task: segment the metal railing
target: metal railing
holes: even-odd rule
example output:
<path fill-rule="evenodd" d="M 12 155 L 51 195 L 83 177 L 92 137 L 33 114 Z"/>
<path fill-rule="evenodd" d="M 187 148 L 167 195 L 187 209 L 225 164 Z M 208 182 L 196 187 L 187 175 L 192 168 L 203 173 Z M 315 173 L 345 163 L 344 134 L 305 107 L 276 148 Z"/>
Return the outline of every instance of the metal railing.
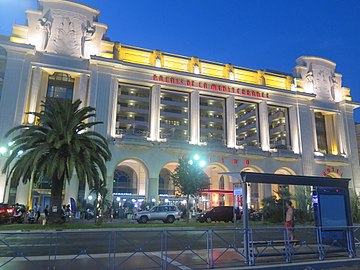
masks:
<path fill-rule="evenodd" d="M 114 269 L 219 269 L 227 267 L 244 267 L 250 265 L 264 265 L 295 262 L 312 262 L 320 260 L 352 258 L 356 256 L 356 250 L 360 248 L 360 226 L 348 227 L 321 228 L 315 227 L 297 227 L 295 231 L 295 240 L 290 240 L 287 229 L 281 228 L 253 228 L 246 230 L 236 227 L 231 227 L 204 229 L 190 229 L 186 228 L 168 229 L 133 229 L 33 232 L 0 232 L 0 269 Z"/>

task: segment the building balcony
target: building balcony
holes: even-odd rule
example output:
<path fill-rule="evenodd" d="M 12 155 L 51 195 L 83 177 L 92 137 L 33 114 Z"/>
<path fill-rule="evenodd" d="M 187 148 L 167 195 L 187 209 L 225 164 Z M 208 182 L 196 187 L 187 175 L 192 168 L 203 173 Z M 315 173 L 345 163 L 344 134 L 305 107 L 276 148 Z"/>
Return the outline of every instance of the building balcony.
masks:
<path fill-rule="evenodd" d="M 224 119 L 223 121 L 223 118 L 212 117 L 206 116 L 201 116 L 200 118 L 201 122 L 210 122 L 223 123 Z"/>
<path fill-rule="evenodd" d="M 284 118 L 285 117 L 285 113 L 284 112 L 279 110 L 280 111 L 278 111 L 275 113 L 271 115 L 269 115 L 269 123 L 270 123 L 276 119 Z"/>
<path fill-rule="evenodd" d="M 147 119 L 143 120 L 145 121 L 137 120 L 134 118 L 128 118 L 118 117 L 116 125 L 116 127 L 127 126 L 131 126 L 132 128 L 137 127 L 148 127 L 149 124 Z"/>
<path fill-rule="evenodd" d="M 120 94 L 122 95 L 118 95 L 118 101 L 120 101 L 124 102 L 132 100 L 133 101 L 138 101 L 142 102 L 149 103 L 149 96 L 143 95 L 137 95 L 139 96 L 128 94 Z"/>
<path fill-rule="evenodd" d="M 144 137 L 148 137 L 149 133 L 149 131 L 140 129 L 131 129 L 133 128 L 128 129 L 116 128 L 116 135 L 129 136 Z"/>
<path fill-rule="evenodd" d="M 252 117 L 256 117 L 256 111 L 254 111 L 256 110 L 252 111 L 241 116 L 236 119 L 237 124 L 238 123 L 246 120 Z"/>
<path fill-rule="evenodd" d="M 183 101 L 179 101 L 171 100 L 161 99 L 161 105 L 171 106 L 172 107 L 187 108 L 189 106 L 188 102 Z"/>
<path fill-rule="evenodd" d="M 216 107 L 208 105 L 209 106 L 204 105 L 200 105 L 200 110 L 202 111 L 206 111 L 206 112 L 210 111 L 223 113 L 224 112 L 224 108 L 222 107 Z"/>
<path fill-rule="evenodd" d="M 136 107 L 132 106 L 133 107 L 127 106 L 129 107 L 121 106 L 118 105 L 117 111 L 118 113 L 121 112 L 131 112 L 137 114 L 148 114 L 149 112 L 149 108 L 140 107 Z"/>
<path fill-rule="evenodd" d="M 279 125 L 279 126 L 272 128 L 269 129 L 270 135 L 270 136 L 274 134 L 279 133 L 286 131 L 286 126 L 283 125 Z"/>
<path fill-rule="evenodd" d="M 181 113 L 167 112 L 168 111 L 161 110 L 160 112 L 160 116 L 163 117 L 169 117 L 179 119 L 184 119 L 184 120 L 188 118 L 188 113 L 186 112 Z"/>
<path fill-rule="evenodd" d="M 253 104 L 245 103 L 242 104 L 235 108 L 235 112 L 237 113 L 244 110 L 249 108 L 250 107 L 254 106 Z M 256 111 L 254 107 L 253 110 L 254 111 Z"/>
<path fill-rule="evenodd" d="M 218 134 L 224 134 L 224 130 L 223 129 L 209 128 L 200 128 L 200 134 L 207 134 L 211 133 Z"/>
<path fill-rule="evenodd" d="M 236 132 L 237 134 L 247 132 L 250 130 L 255 129 L 257 129 L 257 124 L 256 122 L 254 123 L 242 126 L 236 129 Z"/>

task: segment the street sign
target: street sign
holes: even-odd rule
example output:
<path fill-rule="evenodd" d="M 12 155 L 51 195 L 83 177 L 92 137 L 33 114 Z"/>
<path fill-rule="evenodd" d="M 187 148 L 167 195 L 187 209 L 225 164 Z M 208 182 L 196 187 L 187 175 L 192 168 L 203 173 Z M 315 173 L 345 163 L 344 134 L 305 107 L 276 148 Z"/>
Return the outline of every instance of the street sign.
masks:
<path fill-rule="evenodd" d="M 242 188 L 237 188 L 235 187 L 233 191 L 233 194 L 236 196 L 241 196 L 242 194 Z"/>

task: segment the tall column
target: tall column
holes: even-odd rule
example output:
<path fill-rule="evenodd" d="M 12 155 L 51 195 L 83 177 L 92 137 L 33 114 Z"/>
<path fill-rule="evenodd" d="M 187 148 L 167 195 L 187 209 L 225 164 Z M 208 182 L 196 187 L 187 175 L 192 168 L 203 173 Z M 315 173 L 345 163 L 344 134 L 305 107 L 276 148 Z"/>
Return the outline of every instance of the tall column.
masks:
<path fill-rule="evenodd" d="M 339 112 L 341 113 L 336 114 L 334 118 L 335 124 L 336 130 L 335 128 L 336 133 L 337 143 L 339 151 L 339 154 L 345 154 L 347 155 L 346 141 L 345 128 L 344 123 L 343 112 Z"/>
<path fill-rule="evenodd" d="M 292 148 L 292 150 L 295 154 L 299 154 L 300 152 L 299 130 L 299 126 L 298 107 L 296 106 L 292 106 L 289 110 L 289 118 L 290 128 L 290 140 Z"/>
<path fill-rule="evenodd" d="M 313 138 L 309 140 L 313 141 L 314 147 L 313 151 L 318 151 L 319 149 L 318 150 L 317 136 L 316 127 L 315 114 L 314 110 L 312 110 L 310 111 L 311 117 L 310 121 L 311 125 L 311 129 L 312 133 L 311 137 L 308 138 Z"/>
<path fill-rule="evenodd" d="M 110 109 L 110 115 L 108 135 L 109 133 L 113 138 L 116 134 L 116 127 L 117 111 L 118 95 L 119 83 L 117 78 L 112 78 L 111 87 L 111 91 L 110 96 L 111 96 L 109 105 Z"/>
<path fill-rule="evenodd" d="M 35 67 L 33 70 L 32 75 L 32 79 L 31 86 L 29 92 L 29 102 L 28 111 L 30 112 L 34 112 L 37 110 L 36 106 L 37 106 L 41 83 L 42 73 L 42 69 L 39 67 Z M 32 124 L 33 122 L 34 124 L 35 117 L 34 115 L 28 115 L 28 123 Z"/>
<path fill-rule="evenodd" d="M 30 207 L 32 205 L 28 205 L 30 196 L 29 192 L 30 194 L 31 188 L 30 190 L 31 184 L 29 180 L 25 185 L 22 181 L 20 181 L 17 188 L 16 195 L 16 201 L 17 203 L 26 205 Z"/>
<path fill-rule="evenodd" d="M 75 93 L 74 100 L 80 99 L 82 102 L 80 106 L 82 107 L 86 107 L 88 104 L 87 105 L 88 93 L 88 78 L 87 74 L 82 73 L 77 79 L 76 77 L 77 85 Z"/>
<path fill-rule="evenodd" d="M 158 195 L 159 185 L 159 178 L 157 177 L 153 178 L 149 178 L 148 181 L 148 193 L 146 197 L 151 201 L 154 199 L 155 199 L 157 203 L 158 199 Z"/>
<path fill-rule="evenodd" d="M 106 181 L 107 181 L 106 185 L 107 191 L 108 189 L 107 199 L 111 202 L 113 202 L 114 198 L 113 197 L 113 182 L 114 178 L 113 175 L 108 175 Z"/>
<path fill-rule="evenodd" d="M 235 148 L 236 146 L 236 131 L 235 112 L 235 98 L 232 96 L 231 96 L 226 99 L 226 110 L 227 130 L 227 147 L 230 148 Z"/>
<path fill-rule="evenodd" d="M 160 102 L 161 104 L 160 95 L 161 90 L 160 89 L 160 85 L 154 85 L 151 89 L 151 101 L 150 128 L 150 132 L 148 140 L 153 141 L 159 141 L 160 123 Z"/>
<path fill-rule="evenodd" d="M 270 147 L 270 141 L 269 128 L 268 111 L 267 102 L 265 101 L 261 101 L 259 105 L 259 119 L 261 119 L 260 124 L 260 137 L 261 147 L 263 151 L 269 151 Z"/>
<path fill-rule="evenodd" d="M 200 142 L 200 99 L 199 92 L 195 91 L 190 94 L 190 144 L 199 144 Z"/>
<path fill-rule="evenodd" d="M 349 186 L 350 188 L 354 188 L 359 194 L 360 190 L 360 172 L 359 159 L 357 141 L 354 122 L 354 117 L 353 110 L 355 109 L 351 104 L 347 104 L 344 102 L 341 107 L 343 119 L 343 122 L 345 126 L 346 145 L 347 151 L 347 155 L 349 158 L 351 169 L 351 175 L 343 177 L 348 177 L 352 179 Z"/>
<path fill-rule="evenodd" d="M 77 176 L 78 175 L 73 175 L 69 183 L 66 179 L 65 188 L 65 193 L 64 204 L 70 204 L 70 198 L 74 198 L 76 202 L 77 201 L 79 188 L 79 180 Z"/>
<path fill-rule="evenodd" d="M 310 108 L 308 104 L 299 104 L 299 126 L 301 146 L 302 165 L 303 171 L 303 175 L 314 175 L 315 168 L 314 159 L 314 128 L 315 130 L 313 112 Z"/>
<path fill-rule="evenodd" d="M 0 173 L 0 201 L 3 203 L 7 203 L 8 201 L 8 192 L 10 184 L 8 182 L 6 187 L 6 183 L 8 180 L 8 172 L 7 172 L 4 174 L 3 175 L 1 171 Z M 6 161 L 6 158 L 1 156 L 0 157 L 0 168 L 4 168 L 3 167 Z"/>

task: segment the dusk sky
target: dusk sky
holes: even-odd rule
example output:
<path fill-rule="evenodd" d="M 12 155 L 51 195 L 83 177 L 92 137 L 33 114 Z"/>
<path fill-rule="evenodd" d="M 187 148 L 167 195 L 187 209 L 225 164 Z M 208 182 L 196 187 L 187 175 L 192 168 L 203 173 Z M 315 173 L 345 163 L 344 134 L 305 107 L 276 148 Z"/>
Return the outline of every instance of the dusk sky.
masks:
<path fill-rule="evenodd" d="M 297 58 L 304 55 L 322 57 L 337 63 L 337 73 L 343 74 L 343 85 L 350 88 L 353 101 L 360 102 L 360 0 L 301 0 L 286 1 L 274 0 L 270 1 L 264 0 L 253 1 L 231 0 L 222 1 L 216 0 L 174 0 L 170 1 L 160 0 L 77 0 L 79 2 L 100 10 L 101 14 L 99 21 L 108 25 L 107 37 L 114 41 L 130 45 L 188 56 L 193 56 L 212 61 L 231 64 L 254 69 L 268 69 L 291 73 Z M 0 0 L 0 35 L 10 35 L 12 24 L 25 24 L 25 9 L 37 9 L 37 0 Z M 360 123 L 360 108 L 355 113 L 355 121 Z"/>

